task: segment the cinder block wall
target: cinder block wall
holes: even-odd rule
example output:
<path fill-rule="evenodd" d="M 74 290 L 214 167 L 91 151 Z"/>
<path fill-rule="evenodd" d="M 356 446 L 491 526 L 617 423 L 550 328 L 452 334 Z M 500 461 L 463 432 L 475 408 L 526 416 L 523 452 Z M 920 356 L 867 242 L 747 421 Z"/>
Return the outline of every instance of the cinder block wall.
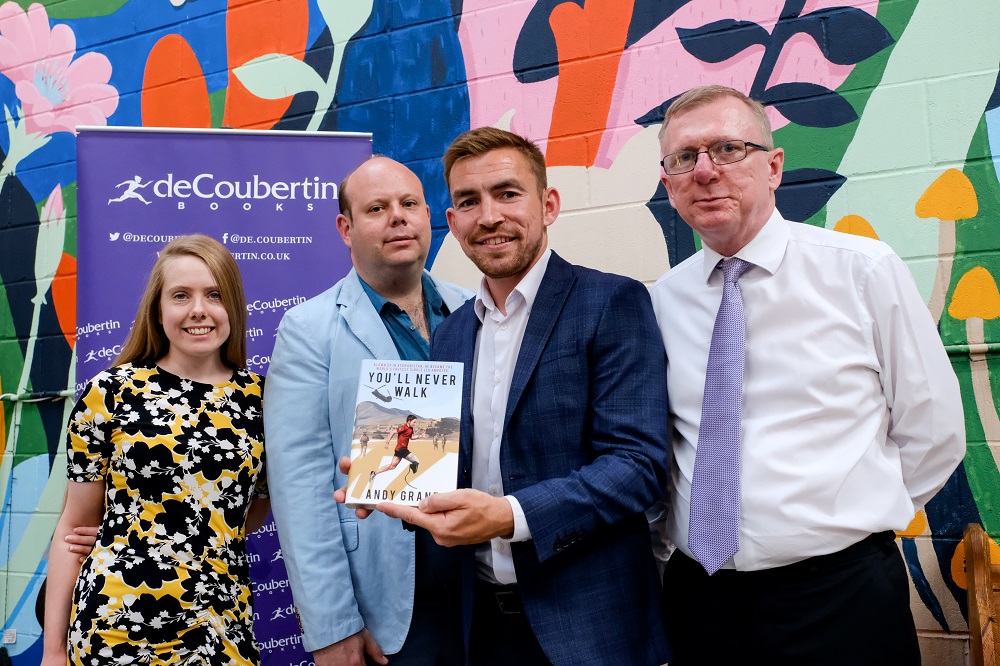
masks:
<path fill-rule="evenodd" d="M 671 99 L 696 84 L 730 84 L 767 101 L 777 141 L 788 154 L 778 208 L 790 219 L 884 239 L 906 260 L 939 325 L 963 388 L 970 450 L 963 467 L 899 538 L 911 574 L 913 603 L 927 664 L 964 665 L 967 627 L 960 530 L 974 520 L 1000 536 L 1000 517 L 990 502 L 1000 488 L 997 453 L 1000 434 L 994 391 L 1000 298 L 996 285 L 1000 189 L 994 155 L 1000 155 L 999 3 L 938 0 L 688 0 L 575 0 L 375 0 L 371 9 L 355 0 L 45 0 L 37 5 L 21 0 L 0 4 L 0 95 L 8 120 L 0 129 L 0 381 L 1 615 L 17 639 L 6 646 L 16 665 L 38 663 L 41 642 L 34 607 L 64 486 L 63 431 L 74 373 L 76 217 L 75 129 L 76 124 L 372 131 L 375 151 L 409 163 L 424 180 L 435 223 L 433 272 L 471 287 L 478 278 L 447 231 L 441 156 L 453 136 L 471 127 L 494 124 L 526 135 L 544 145 L 551 183 L 562 192 L 563 214 L 551 230 L 551 245 L 568 259 L 649 282 L 700 247 L 698 240 L 670 208 L 658 179 L 656 127 Z M 251 61 L 273 52 L 299 62 L 278 67 Z"/>

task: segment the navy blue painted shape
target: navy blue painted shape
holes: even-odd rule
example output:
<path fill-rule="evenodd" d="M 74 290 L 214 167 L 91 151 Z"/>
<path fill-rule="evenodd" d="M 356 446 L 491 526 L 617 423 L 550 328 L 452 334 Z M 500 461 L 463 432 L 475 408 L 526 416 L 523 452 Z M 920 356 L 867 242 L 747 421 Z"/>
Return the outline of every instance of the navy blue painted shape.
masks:
<path fill-rule="evenodd" d="M 1000 107 L 1000 77 L 999 75 L 992 94 L 986 105 L 985 111 L 989 111 L 998 107 Z"/>
<path fill-rule="evenodd" d="M 659 225 L 666 241 L 670 266 L 675 266 L 695 253 L 694 232 L 683 220 L 669 202 L 665 188 L 662 182 L 658 182 L 656 190 L 646 205 Z"/>
<path fill-rule="evenodd" d="M 635 0 L 630 24 L 624 48 L 630 47 L 655 29 L 664 21 L 693 0 Z"/>
<path fill-rule="evenodd" d="M 873 15 L 854 7 L 834 7 L 821 10 L 790 20 L 789 24 L 793 32 L 803 32 L 812 36 L 827 59 L 836 64 L 845 65 L 857 64 L 893 44 L 893 38 L 883 25 Z"/>
<path fill-rule="evenodd" d="M 18 175 L 7 178 L 0 193 L 0 209 L 3 213 L 0 217 L 0 280 L 4 284 L 15 335 L 19 339 L 23 355 L 30 330 L 33 307 L 31 300 L 35 295 L 34 264 L 39 225 L 39 217 L 34 201 L 21 183 Z M 0 157 L 6 157 L 0 150 Z"/>
<path fill-rule="evenodd" d="M 433 241 L 429 263 L 433 261 L 447 227 L 444 211 L 451 204 L 441 173 L 427 166 L 430 161 L 439 161 L 448 145 L 458 134 L 469 129 L 469 103 L 463 55 L 456 31 L 453 0 L 426 0 L 417 4 L 406 0 L 376 0 L 368 26 L 347 45 L 336 101 L 324 120 L 323 129 L 373 132 L 373 152 L 386 155 L 408 164 L 422 179 L 432 214 Z"/>
<path fill-rule="evenodd" d="M 783 172 L 782 181 L 775 194 L 777 208 L 786 219 L 799 222 L 804 222 L 821 210 L 837 190 L 846 182 L 846 178 L 834 172 L 822 169 L 802 168 Z"/>
<path fill-rule="evenodd" d="M 726 61 L 749 47 L 756 45 L 767 45 L 771 36 L 762 26 L 752 22 L 723 19 L 693 29 L 677 28 L 677 32 L 683 47 L 692 55 L 700 60 L 710 63 L 718 63 Z"/>
<path fill-rule="evenodd" d="M 573 2 L 582 8 L 585 0 L 538 0 L 527 16 L 516 41 L 512 65 L 512 70 L 517 80 L 523 83 L 533 83 L 555 77 L 558 73 L 558 49 L 549 20 L 551 13 L 555 7 L 568 1 Z"/>
<path fill-rule="evenodd" d="M 757 96 L 758 101 L 772 105 L 790 121 L 803 126 L 827 128 L 842 126 L 858 119 L 857 113 L 842 95 L 821 85 L 805 82 L 790 82 L 771 86 Z"/>
<path fill-rule="evenodd" d="M 638 118 L 632 121 L 643 127 L 648 127 L 652 125 L 661 125 L 665 117 L 666 112 L 679 95 L 676 95 L 650 110 Z"/>
<path fill-rule="evenodd" d="M 925 606 L 946 632 L 951 633 L 948 625 L 941 605 L 924 573 L 918 557 L 917 547 L 913 538 L 902 538 L 901 541 L 904 560 L 909 571 L 911 579 L 918 596 Z"/>
<path fill-rule="evenodd" d="M 0 217 L 0 279 L 5 290 L 14 330 L 22 355 L 26 354 L 34 307 L 32 300 L 35 295 L 34 263 L 39 227 L 38 212 L 34 201 L 17 176 L 10 176 L 5 182 L 0 195 L 0 210 L 5 211 Z M 54 396 L 66 388 L 66 378 L 72 352 L 61 330 L 49 290 L 40 310 L 33 362 L 29 376 L 31 393 L 37 396 L 47 395 Z M 36 404 L 49 448 L 49 456 L 54 455 L 56 445 L 63 437 L 62 427 L 63 401 L 45 401 Z M 4 387 L 11 392 L 16 390 L 16 386 Z M 6 156 L 0 151 L 0 161 Z"/>
<path fill-rule="evenodd" d="M 930 530 L 934 534 L 933 543 L 936 555 L 941 567 L 945 584 L 967 619 L 968 615 L 966 590 L 955 584 L 950 573 L 952 560 L 956 547 L 963 537 L 966 524 L 982 522 L 979 509 L 969 486 L 964 464 L 960 464 L 941 490 L 928 502 L 924 508 Z"/>

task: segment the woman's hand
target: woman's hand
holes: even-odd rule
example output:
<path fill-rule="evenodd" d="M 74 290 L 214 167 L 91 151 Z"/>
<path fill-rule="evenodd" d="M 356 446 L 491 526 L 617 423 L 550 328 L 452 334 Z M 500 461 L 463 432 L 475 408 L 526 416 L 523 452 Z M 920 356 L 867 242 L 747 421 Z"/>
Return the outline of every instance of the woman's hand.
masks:
<path fill-rule="evenodd" d="M 97 539 L 98 527 L 94 526 L 79 526 L 73 528 L 71 532 L 64 537 L 64 539 L 70 552 L 78 554 L 80 563 L 83 563 L 95 544 Z"/>

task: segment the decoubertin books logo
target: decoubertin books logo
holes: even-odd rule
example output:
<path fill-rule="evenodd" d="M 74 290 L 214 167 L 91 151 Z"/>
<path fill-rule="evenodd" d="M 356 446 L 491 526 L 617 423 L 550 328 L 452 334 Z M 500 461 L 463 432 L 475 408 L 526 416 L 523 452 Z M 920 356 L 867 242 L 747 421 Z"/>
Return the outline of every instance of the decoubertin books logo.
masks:
<path fill-rule="evenodd" d="M 255 174 L 250 178 L 239 180 L 229 180 L 204 171 L 191 177 L 176 177 L 174 173 L 168 173 L 161 178 L 144 181 L 142 175 L 136 175 L 116 185 L 115 190 L 125 188 L 118 197 L 108 198 L 108 205 L 134 200 L 150 205 L 153 201 L 148 200 L 140 191 L 152 185 L 146 192 L 152 199 L 166 200 L 177 204 L 177 209 L 184 210 L 188 199 L 192 203 L 202 200 L 209 203 L 209 209 L 217 210 L 220 203 L 233 199 L 241 201 L 243 210 L 251 210 L 254 202 L 269 202 L 274 204 L 277 211 L 283 211 L 286 203 L 302 203 L 305 210 L 313 210 L 313 202 L 339 199 L 339 185 L 335 182 L 325 181 L 315 175 L 292 181 L 268 181 Z"/>

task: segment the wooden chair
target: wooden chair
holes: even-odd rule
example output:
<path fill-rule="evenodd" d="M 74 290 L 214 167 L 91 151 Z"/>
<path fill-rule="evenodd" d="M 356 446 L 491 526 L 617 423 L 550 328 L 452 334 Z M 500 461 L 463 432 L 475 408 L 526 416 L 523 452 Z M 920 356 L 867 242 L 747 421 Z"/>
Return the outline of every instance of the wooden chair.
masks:
<path fill-rule="evenodd" d="M 998 620 L 997 610 L 1000 606 L 1000 565 L 991 564 L 990 549 L 990 541 L 980 524 L 968 524 L 964 534 L 965 562 L 967 580 L 968 620 L 970 639 L 970 663 L 974 666 L 1000 666 L 1000 624 Z"/>

